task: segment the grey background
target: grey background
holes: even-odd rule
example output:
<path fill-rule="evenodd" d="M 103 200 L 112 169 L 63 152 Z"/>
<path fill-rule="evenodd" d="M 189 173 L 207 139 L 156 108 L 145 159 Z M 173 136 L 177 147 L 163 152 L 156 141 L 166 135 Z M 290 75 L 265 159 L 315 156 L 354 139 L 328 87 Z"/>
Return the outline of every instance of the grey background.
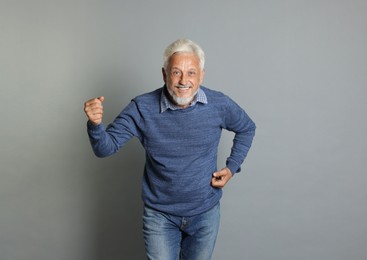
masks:
<path fill-rule="evenodd" d="M 107 159 L 96 159 L 92 153 L 85 130 L 86 119 L 82 110 L 84 100 L 101 95 L 105 96 L 105 123 L 110 122 L 131 99 L 137 95 L 162 86 L 161 70 L 163 49 L 178 37 L 188 37 L 199 43 L 207 53 L 205 86 L 225 92 L 246 109 L 258 126 L 256 138 L 242 171 L 226 186 L 222 206 L 222 224 L 213 259 L 286 260 L 330 259 L 338 260 L 367 258 L 366 156 L 367 152 L 366 121 L 367 101 L 367 2 L 363 0 L 277 1 L 140 1 L 36 0 L 30 1 L 0 0 L 0 81 L 1 105 L 0 150 L 0 260 L 84 260 L 145 259 L 141 230 L 141 213 L 140 186 L 145 153 L 135 138 L 117 154 Z M 219 152 L 219 167 L 223 166 L 231 145 L 232 134 L 224 133 Z"/>

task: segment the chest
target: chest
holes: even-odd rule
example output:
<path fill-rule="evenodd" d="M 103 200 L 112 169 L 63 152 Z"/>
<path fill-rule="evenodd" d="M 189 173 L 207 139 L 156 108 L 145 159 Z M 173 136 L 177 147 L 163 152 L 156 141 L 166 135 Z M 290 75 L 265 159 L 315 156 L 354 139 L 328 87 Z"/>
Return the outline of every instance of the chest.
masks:
<path fill-rule="evenodd" d="M 144 146 L 149 149 L 162 149 L 163 146 L 165 150 L 186 150 L 205 149 L 216 145 L 219 141 L 222 129 L 223 119 L 220 113 L 203 109 L 203 110 L 187 112 L 173 111 L 168 111 L 154 115 L 144 119 L 144 127 L 143 131 L 144 135 Z"/>

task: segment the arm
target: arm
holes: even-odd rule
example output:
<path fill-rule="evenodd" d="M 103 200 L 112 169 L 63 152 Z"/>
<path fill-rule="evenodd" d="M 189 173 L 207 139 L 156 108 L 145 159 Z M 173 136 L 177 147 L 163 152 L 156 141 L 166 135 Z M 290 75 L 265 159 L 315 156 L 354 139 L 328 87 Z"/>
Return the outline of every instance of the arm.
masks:
<path fill-rule="evenodd" d="M 215 187 L 221 188 L 225 186 L 227 182 L 231 179 L 233 175 L 241 170 L 240 166 L 244 161 L 247 155 L 252 144 L 253 139 L 255 134 L 256 125 L 250 118 L 245 111 L 234 102 L 228 98 L 227 107 L 225 114 L 225 121 L 224 128 L 235 133 L 232 146 L 230 155 L 227 159 L 226 163 L 226 167 L 217 172 L 213 173 L 212 184 Z"/>
<path fill-rule="evenodd" d="M 140 115 L 137 109 L 135 102 L 131 102 L 105 130 L 102 121 L 103 110 L 102 103 L 103 99 L 97 98 L 99 99 L 93 99 L 86 102 L 84 110 L 88 118 L 87 129 L 92 148 L 96 156 L 101 157 L 105 157 L 115 153 L 129 140 L 134 136 L 140 136 L 137 124 L 140 120 Z"/>

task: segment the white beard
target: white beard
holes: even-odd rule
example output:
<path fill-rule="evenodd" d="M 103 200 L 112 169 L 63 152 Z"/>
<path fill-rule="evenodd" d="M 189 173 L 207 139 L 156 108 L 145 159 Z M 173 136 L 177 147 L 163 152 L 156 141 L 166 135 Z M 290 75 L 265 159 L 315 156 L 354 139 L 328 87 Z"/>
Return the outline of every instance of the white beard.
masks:
<path fill-rule="evenodd" d="M 177 105 L 182 106 L 189 105 L 189 104 L 194 98 L 198 91 L 198 89 L 191 97 L 183 98 L 185 97 L 180 97 L 176 96 L 174 92 L 170 89 L 167 87 L 168 92 L 173 100 Z"/>

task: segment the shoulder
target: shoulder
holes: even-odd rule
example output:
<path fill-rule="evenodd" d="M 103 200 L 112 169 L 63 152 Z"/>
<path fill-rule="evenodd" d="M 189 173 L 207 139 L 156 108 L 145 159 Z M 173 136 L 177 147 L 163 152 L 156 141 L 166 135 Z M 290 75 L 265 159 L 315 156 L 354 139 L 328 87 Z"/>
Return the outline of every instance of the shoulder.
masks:
<path fill-rule="evenodd" d="M 150 92 L 139 95 L 132 99 L 132 103 L 135 103 L 136 106 L 139 110 L 144 111 L 155 111 L 155 110 L 159 111 L 160 105 L 160 101 L 161 93 L 163 88 L 159 88 L 155 90 Z"/>
<path fill-rule="evenodd" d="M 202 88 L 205 93 L 207 97 L 208 103 L 208 107 L 211 110 L 219 112 L 222 117 L 226 118 L 231 117 L 234 115 L 239 115 L 244 114 L 246 113 L 244 109 L 235 101 L 227 95 L 219 91 L 214 90 L 204 87 Z"/>
<path fill-rule="evenodd" d="M 208 88 L 208 87 L 201 86 L 200 88 L 203 90 L 207 97 L 223 97 L 225 96 L 222 92 Z"/>
<path fill-rule="evenodd" d="M 134 111 L 133 113 L 139 114 L 141 116 L 151 115 L 155 113 L 159 113 L 160 109 L 160 101 L 161 93 L 163 88 L 162 87 L 153 91 L 142 94 L 135 97 L 131 100 L 131 101 L 123 111 Z"/>
<path fill-rule="evenodd" d="M 204 92 L 207 98 L 208 102 L 208 104 L 212 105 L 221 106 L 226 106 L 231 103 L 233 103 L 232 99 L 228 96 L 225 94 L 219 91 L 215 90 L 202 86 L 201 87 L 201 88 Z"/>

